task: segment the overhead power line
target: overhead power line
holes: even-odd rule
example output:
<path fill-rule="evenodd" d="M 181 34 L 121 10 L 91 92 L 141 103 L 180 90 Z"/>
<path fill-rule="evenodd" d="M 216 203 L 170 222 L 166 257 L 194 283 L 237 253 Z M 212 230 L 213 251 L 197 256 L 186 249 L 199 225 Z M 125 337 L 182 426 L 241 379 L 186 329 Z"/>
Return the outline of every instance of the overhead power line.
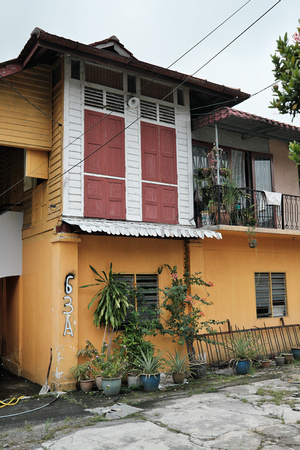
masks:
<path fill-rule="evenodd" d="M 161 99 L 161 101 L 165 100 L 168 96 L 174 92 L 179 88 L 186 83 L 193 77 L 203 68 L 213 60 L 246 32 L 267 14 L 276 6 L 282 1 L 278 0 L 278 1 L 243 31 L 232 40 L 204 64 L 177 86 Z M 44 185 L 39 189 L 34 192 L 36 193 L 55 182 L 59 179 L 84 162 L 88 158 L 92 156 L 100 150 L 118 136 L 125 131 L 140 119 L 142 115 L 139 115 L 134 121 L 124 128 L 118 133 L 108 141 L 103 144 L 96 149 L 92 153 L 88 155 L 71 167 L 62 173 L 58 175 Z M 103 118 L 89 129 L 83 133 L 71 143 L 68 144 L 62 151 L 78 139 L 85 135 L 91 129 L 107 117 L 111 115 L 114 112 L 112 111 Z M 29 198 L 35 194 L 31 193 L 27 197 L 23 198 L 18 202 L 8 208 L 3 212 L 0 215 L 3 214 L 21 202 Z M 172 65 L 176 62 L 182 58 L 178 58 Z M 189 50 L 191 51 L 198 43 Z M 223 22 L 224 24 L 229 18 Z M 244 6 L 249 3 L 249 0 Z M 161 75 L 158 74 L 156 78 Z M 236 12 L 241 9 L 240 7 Z M 185 52 L 186 55 L 189 51 Z M 233 14 L 229 17 L 231 17 L 235 14 Z M 199 43 L 203 41 L 202 39 Z"/>

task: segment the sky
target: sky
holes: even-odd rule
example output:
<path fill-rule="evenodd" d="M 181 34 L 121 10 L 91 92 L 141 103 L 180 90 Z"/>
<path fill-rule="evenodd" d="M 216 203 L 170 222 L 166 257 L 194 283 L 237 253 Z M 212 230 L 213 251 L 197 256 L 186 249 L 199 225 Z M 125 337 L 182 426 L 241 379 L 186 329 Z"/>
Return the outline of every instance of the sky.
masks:
<path fill-rule="evenodd" d="M 223 85 L 239 89 L 252 95 L 264 89 L 274 82 L 273 69 L 270 55 L 275 53 L 277 39 L 287 33 L 290 39 L 297 27 L 300 16 L 300 0 L 205 0 L 117 0 L 112 1 L 96 0 L 53 0 L 49 2 L 42 0 L 11 0 L 1 5 L 0 50 L 0 62 L 7 61 L 17 57 L 28 40 L 33 29 L 38 27 L 50 33 L 87 44 L 115 35 L 121 42 L 137 59 L 163 67 L 169 67 L 180 72 Z M 288 115 L 281 115 L 275 110 L 268 107 L 272 98 L 272 90 L 269 88 L 238 105 L 237 109 L 278 121 L 295 125 L 300 127 L 300 117 L 294 120 Z M 179 61 L 171 66 L 181 56 L 201 40 L 204 40 Z M 237 13 L 208 37 L 204 38 L 233 14 L 242 7 Z"/>

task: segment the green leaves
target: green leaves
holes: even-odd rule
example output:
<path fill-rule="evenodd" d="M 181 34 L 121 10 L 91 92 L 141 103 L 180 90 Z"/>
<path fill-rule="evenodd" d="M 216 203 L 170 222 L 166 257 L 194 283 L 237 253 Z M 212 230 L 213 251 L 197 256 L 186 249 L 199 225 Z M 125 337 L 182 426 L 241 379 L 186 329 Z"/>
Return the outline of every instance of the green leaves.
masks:
<path fill-rule="evenodd" d="M 126 311 L 129 306 L 128 298 L 129 294 L 129 289 L 126 283 L 118 279 L 120 273 L 113 272 L 111 262 L 108 274 L 104 271 L 102 271 L 103 276 L 99 274 L 95 268 L 90 265 L 91 269 L 97 278 L 94 279 L 98 282 L 80 287 L 102 286 L 94 296 L 88 306 L 89 310 L 95 301 L 99 301 L 93 314 L 94 318 L 93 323 L 97 326 L 105 325 L 110 328 L 118 328 L 125 319 Z"/>

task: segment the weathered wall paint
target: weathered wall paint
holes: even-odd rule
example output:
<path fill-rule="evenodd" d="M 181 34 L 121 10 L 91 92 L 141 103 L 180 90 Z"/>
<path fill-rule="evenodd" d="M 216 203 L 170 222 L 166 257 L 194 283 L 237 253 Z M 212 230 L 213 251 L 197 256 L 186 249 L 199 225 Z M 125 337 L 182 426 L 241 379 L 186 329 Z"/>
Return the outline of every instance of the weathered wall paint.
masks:
<path fill-rule="evenodd" d="M 289 159 L 288 155 L 289 153 L 288 144 L 282 142 L 270 140 L 270 152 L 273 156 L 274 174 L 276 191 L 282 193 L 293 195 L 299 195 L 299 190 L 298 169 L 295 163 Z"/>
<path fill-rule="evenodd" d="M 3 340 L 13 339 L 11 346 L 7 348 L 6 361 L 13 359 L 21 370 L 21 374 L 32 381 L 43 384 L 45 379 L 49 362 L 49 349 L 53 348 L 52 370 L 49 382 L 56 389 L 74 389 L 75 382 L 69 371 L 78 361 L 75 353 L 85 345 L 86 339 L 90 339 L 97 347 L 101 347 L 103 331 L 93 326 L 93 312 L 96 305 L 88 310 L 88 305 L 97 288 L 93 287 L 81 289 L 80 286 L 95 282 L 89 264 L 99 271 L 108 271 L 112 261 L 114 271 L 131 274 L 138 273 L 156 273 L 158 266 L 162 264 L 177 265 L 179 276 L 183 275 L 184 249 L 184 241 L 175 239 L 133 238 L 127 237 L 84 235 L 79 236 L 63 233 L 55 235 L 48 233 L 41 237 L 32 238 L 24 241 L 23 264 L 25 269 L 22 286 L 7 299 L 5 308 L 12 308 L 9 318 L 9 326 L 3 329 Z M 300 323 L 298 276 L 300 269 L 300 238 L 299 234 L 289 232 L 257 233 L 258 249 L 249 249 L 245 229 L 238 231 L 222 230 L 223 239 L 191 240 L 189 245 L 191 272 L 202 272 L 204 280 L 213 282 L 213 287 L 206 289 L 194 287 L 195 291 L 215 304 L 204 308 L 205 319 L 229 320 L 232 326 L 245 327 L 281 325 L 280 318 L 256 319 L 254 272 L 286 272 L 288 316 L 284 318 L 286 324 Z M 169 337 L 158 336 L 151 339 L 159 349 L 173 349 L 175 345 Z M 170 286 L 171 280 L 169 273 L 166 269 L 159 277 L 159 287 Z M 70 312 L 70 322 L 73 335 L 64 332 L 66 325 L 64 310 Z M 71 297 L 73 310 L 64 306 L 66 296 Z M 72 293 L 66 286 L 66 277 L 71 274 L 75 276 L 67 282 L 72 286 Z M 22 354 L 23 361 L 18 362 L 18 355 Z M 220 329 L 227 330 L 227 325 L 223 324 Z M 21 315 L 20 300 L 23 308 Z M 207 290 L 211 296 L 207 298 Z"/>

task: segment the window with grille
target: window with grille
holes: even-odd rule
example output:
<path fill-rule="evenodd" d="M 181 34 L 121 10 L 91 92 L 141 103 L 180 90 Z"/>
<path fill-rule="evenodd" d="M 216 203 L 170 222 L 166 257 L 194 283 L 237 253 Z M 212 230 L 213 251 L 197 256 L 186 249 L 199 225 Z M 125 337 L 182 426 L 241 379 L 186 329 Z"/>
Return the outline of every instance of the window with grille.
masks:
<path fill-rule="evenodd" d="M 111 87 L 119 90 L 123 90 L 123 73 L 106 67 L 99 66 L 92 64 L 85 64 L 85 80 L 88 82 L 98 84 L 104 86 Z"/>
<path fill-rule="evenodd" d="M 256 303 L 257 318 L 266 317 L 279 317 L 286 316 L 286 286 L 285 273 L 255 273 L 255 281 Z"/>
<path fill-rule="evenodd" d="M 142 321 L 151 320 L 156 313 L 155 311 L 158 305 L 158 274 L 144 274 L 124 275 L 122 273 L 119 277 L 120 281 L 125 281 L 130 287 L 135 288 L 136 295 L 131 298 L 130 301 L 134 309 L 140 312 L 140 317 Z M 125 319 L 124 323 L 125 325 L 127 321 L 130 313 L 129 310 Z"/>

